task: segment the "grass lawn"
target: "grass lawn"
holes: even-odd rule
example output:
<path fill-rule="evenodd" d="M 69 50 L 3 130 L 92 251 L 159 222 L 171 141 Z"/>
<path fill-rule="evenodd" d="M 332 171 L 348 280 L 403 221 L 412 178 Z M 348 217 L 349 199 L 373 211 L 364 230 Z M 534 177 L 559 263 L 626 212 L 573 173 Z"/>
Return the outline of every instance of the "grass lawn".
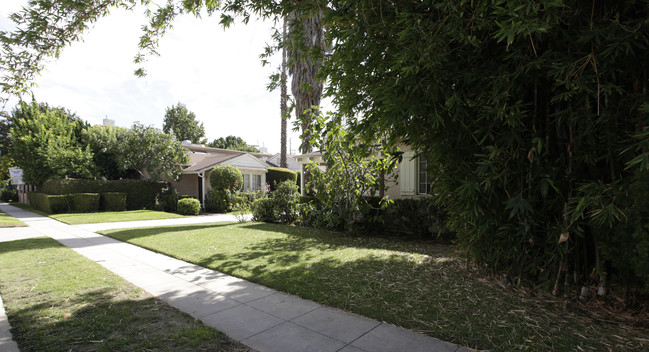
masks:
<path fill-rule="evenodd" d="M 110 230 L 102 232 L 111 237 L 147 248 L 305 298 L 408 328 L 448 341 L 475 348 L 503 351 L 515 350 L 566 351 L 649 350 L 649 330 L 594 320 L 578 313 L 564 312 L 559 300 L 527 297 L 466 271 L 452 247 L 420 242 L 350 237 L 337 233 L 306 228 L 260 223 L 221 223 L 222 224 L 174 226 L 144 229 Z"/>
<path fill-rule="evenodd" d="M 171 307 L 113 274 L 106 269 L 48 238 L 39 238 L 1 243 L 0 248 L 0 293 L 4 302 L 14 338 L 22 351 L 239 351 L 245 351 L 246 347 L 230 339 L 220 332 Z"/>
<path fill-rule="evenodd" d="M 129 221 L 166 219 L 181 218 L 185 216 L 177 214 L 160 211 L 146 210 L 137 210 L 114 212 L 75 213 L 47 214 L 36 210 L 30 206 L 22 204 L 18 205 L 12 204 L 18 207 L 35 212 L 59 221 L 72 225 L 82 224 L 103 223 Z"/>
<path fill-rule="evenodd" d="M 27 226 L 26 224 L 19 220 L 1 211 L 0 212 L 0 228 L 17 227 L 23 227 Z"/>

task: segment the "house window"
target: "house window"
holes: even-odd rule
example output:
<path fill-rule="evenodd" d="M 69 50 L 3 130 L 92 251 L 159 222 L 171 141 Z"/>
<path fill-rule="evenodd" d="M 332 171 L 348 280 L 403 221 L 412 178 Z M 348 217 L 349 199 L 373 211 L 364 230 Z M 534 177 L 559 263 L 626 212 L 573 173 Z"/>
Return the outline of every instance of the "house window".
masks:
<path fill-rule="evenodd" d="M 431 185 L 427 170 L 427 159 L 420 155 L 418 165 L 418 194 L 429 194 L 431 190 Z"/>
<path fill-rule="evenodd" d="M 260 190 L 261 190 L 261 175 L 251 175 L 252 179 L 251 180 L 252 185 L 251 190 L 255 191 Z"/>
<path fill-rule="evenodd" d="M 247 174 L 243 174 L 243 187 L 242 191 L 247 192 L 261 190 L 261 175 Z"/>
<path fill-rule="evenodd" d="M 250 175 L 248 174 L 243 174 L 243 187 L 242 191 L 246 192 L 249 191 L 250 191 Z"/>

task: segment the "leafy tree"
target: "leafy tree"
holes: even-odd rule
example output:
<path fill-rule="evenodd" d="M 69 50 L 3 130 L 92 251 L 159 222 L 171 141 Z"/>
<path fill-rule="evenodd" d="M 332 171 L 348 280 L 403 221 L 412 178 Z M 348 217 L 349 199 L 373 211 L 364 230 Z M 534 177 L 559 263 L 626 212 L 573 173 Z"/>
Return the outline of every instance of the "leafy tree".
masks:
<path fill-rule="evenodd" d="M 382 152 L 375 149 L 378 143 L 358 143 L 354 134 L 350 134 L 344 127 L 340 119 L 319 115 L 312 124 L 313 132 L 311 136 L 311 142 L 314 147 L 324 151 L 323 156 L 326 166 L 326 170 L 322 172 L 317 163 L 311 163 L 306 166 L 310 176 L 308 186 L 314 190 L 314 194 L 322 208 L 320 212 L 321 221 L 327 228 L 342 229 L 352 232 L 357 221 L 370 213 L 371 206 L 369 199 L 379 194 L 384 183 L 380 175 L 389 174 L 394 170 L 396 158 L 382 156 Z M 387 206 L 391 200 L 381 199 L 381 207 Z"/>
<path fill-rule="evenodd" d="M 38 185 L 49 178 L 64 177 L 89 178 L 94 175 L 94 164 L 92 160 L 92 152 L 87 148 L 83 148 L 79 143 L 79 137 L 82 127 L 86 125 L 75 116 L 62 108 L 51 108 L 46 104 L 39 104 L 34 101 L 30 105 L 22 101 L 11 116 L 11 137 L 12 141 L 11 156 L 17 166 L 23 169 L 23 178 L 26 183 Z"/>
<path fill-rule="evenodd" d="M 302 133 L 301 138 L 303 142 L 301 147 L 303 154 L 311 151 L 309 140 L 311 132 L 311 110 L 319 108 L 323 87 L 323 79 L 317 75 L 322 63 L 322 58 L 324 54 L 325 42 L 321 12 L 317 11 L 301 13 L 296 9 L 290 12 L 288 16 L 288 24 L 290 33 L 288 43 L 288 62 L 289 72 L 292 77 L 291 88 L 295 101 L 296 116 L 302 124 Z"/>
<path fill-rule="evenodd" d="M 182 173 L 182 165 L 189 163 L 188 152 L 180 143 L 171 136 L 153 127 L 147 126 L 135 123 L 127 132 L 114 140 L 118 144 L 109 148 L 109 150 L 114 150 L 117 164 L 121 170 L 135 169 L 144 177 L 146 170 L 149 179 L 154 180 L 167 179 L 178 180 Z"/>
<path fill-rule="evenodd" d="M 646 209 L 646 200 L 635 189 L 644 182 L 649 167 L 648 138 L 646 127 L 648 108 L 649 7 L 646 2 L 515 1 L 467 2 L 447 1 L 394 3 L 375 1 L 333 3 L 325 24 L 332 42 L 332 53 L 322 68 L 330 83 L 328 92 L 357 135 L 372 138 L 376 131 L 390 131 L 390 143 L 406 142 L 428 158 L 439 200 L 447 212 L 450 226 L 458 233 L 458 241 L 472 258 L 496 270 L 546 284 L 557 293 L 569 294 L 573 285 L 588 285 L 593 271 L 596 280 L 603 284 L 606 271 L 614 270 L 628 283 L 640 278 L 649 291 L 648 231 L 642 224 L 647 222 L 647 214 L 639 214 L 636 209 Z"/>
<path fill-rule="evenodd" d="M 250 152 L 260 152 L 256 147 L 250 146 L 240 137 L 230 135 L 225 138 L 221 137 L 212 141 L 212 142 L 207 144 L 208 147 L 218 148 L 223 149 L 243 151 Z"/>
<path fill-rule="evenodd" d="M 7 155 L 11 146 L 10 127 L 11 127 L 9 123 L 8 116 L 5 116 L 4 112 L 0 114 L 1 118 L 0 119 L 0 156 Z"/>
<path fill-rule="evenodd" d="M 140 175 L 136 170 L 130 169 L 123 169 L 118 162 L 118 155 L 121 144 L 126 143 L 128 132 L 126 128 L 114 126 L 92 126 L 83 131 L 83 143 L 91 149 L 94 155 L 93 158 L 99 176 L 105 177 L 106 179 L 113 180 L 125 178 L 136 178 Z"/>
<path fill-rule="evenodd" d="M 163 132 L 172 134 L 180 141 L 189 140 L 193 143 L 206 143 L 203 139 L 205 132 L 203 124 L 198 122 L 194 113 L 189 111 L 185 105 L 179 102 L 178 104 L 166 109 L 163 125 Z"/>
<path fill-rule="evenodd" d="M 0 188 L 4 187 L 9 182 L 5 182 L 9 179 L 10 175 L 9 172 L 9 168 L 15 166 L 13 161 L 9 155 L 3 155 L 1 156 L 0 157 Z"/>
<path fill-rule="evenodd" d="M 565 0 L 534 2 L 520 0 L 487 2 L 446 0 L 410 2 L 360 1 L 316 1 L 226 0 L 219 3 L 186 1 L 157 9 L 140 42 L 143 54 L 154 53 L 159 39 L 178 13 L 221 12 L 223 25 L 231 24 L 235 13 L 247 20 L 251 13 L 272 17 L 294 14 L 301 19 L 320 12 L 329 51 L 316 78 L 329 80 L 327 91 L 353 133 L 367 142 L 375 140 L 378 131 L 390 131 L 384 142 L 391 146 L 406 142 L 427 157 L 440 204 L 446 208 L 449 224 L 458 234 L 458 241 L 471 258 L 492 268 L 558 288 L 562 281 L 566 295 L 573 284 L 587 284 L 593 271 L 601 284 L 605 271 L 613 270 L 628 283 L 640 281 L 649 292 L 649 230 L 645 228 L 649 215 L 638 209 L 649 209 L 642 192 L 649 169 L 648 96 L 649 7 L 646 1 L 620 1 L 589 2 Z M 6 74 L 2 89 L 7 92 L 24 92 L 46 58 L 56 55 L 96 19 L 108 13 L 109 6 L 132 6 L 130 1 L 57 2 L 34 0 L 30 8 L 13 17 L 24 26 L 18 32 L 1 36 L 3 53 L 0 64 Z M 302 52 L 313 61 L 323 57 L 317 45 Z M 313 42 L 319 44 L 319 35 L 294 21 Z"/>

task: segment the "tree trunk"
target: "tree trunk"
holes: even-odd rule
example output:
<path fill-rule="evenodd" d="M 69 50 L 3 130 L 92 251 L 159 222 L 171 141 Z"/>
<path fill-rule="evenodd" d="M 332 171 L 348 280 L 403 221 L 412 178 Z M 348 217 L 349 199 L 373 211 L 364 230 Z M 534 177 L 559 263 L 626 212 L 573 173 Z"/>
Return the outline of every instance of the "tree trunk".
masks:
<path fill-rule="evenodd" d="M 295 11 L 289 15 L 290 45 L 288 54 L 290 58 L 289 72 L 292 77 L 291 89 L 295 100 L 296 116 L 302 123 L 302 140 L 301 153 L 307 153 L 312 151 L 309 143 L 311 119 L 309 109 L 319 108 L 323 86 L 323 82 L 315 77 L 322 64 L 322 54 L 324 50 L 324 33 L 322 23 L 322 14 L 318 13 L 299 16 Z"/>
<path fill-rule="evenodd" d="M 287 27 L 286 18 L 284 19 L 282 39 L 283 43 L 282 54 L 282 62 L 280 82 L 281 88 L 281 100 L 280 104 L 281 120 L 281 139 L 280 162 L 280 167 L 286 168 L 288 167 L 287 160 L 287 121 L 288 117 L 287 110 L 287 93 L 286 60 L 286 31 Z"/>

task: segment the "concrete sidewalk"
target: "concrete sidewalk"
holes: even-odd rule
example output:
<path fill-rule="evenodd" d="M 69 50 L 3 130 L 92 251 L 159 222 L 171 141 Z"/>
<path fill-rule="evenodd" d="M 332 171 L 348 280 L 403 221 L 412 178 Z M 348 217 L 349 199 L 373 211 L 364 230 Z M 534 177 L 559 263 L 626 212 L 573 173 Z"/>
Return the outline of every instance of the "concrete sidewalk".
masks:
<path fill-rule="evenodd" d="M 93 232 L 95 232 L 110 229 L 119 229 L 143 227 L 152 227 L 172 225 L 185 225 L 232 221 L 238 221 L 234 215 L 228 214 L 208 214 L 210 215 L 189 216 L 189 217 L 170 219 L 146 220 L 118 222 L 90 224 L 73 225 L 76 227 Z M 251 219 L 251 214 L 244 215 L 248 221 Z"/>
<path fill-rule="evenodd" d="M 215 271 L 207 269 L 100 235 L 79 227 L 69 225 L 8 205 L 0 205 L 1 210 L 27 223 L 33 231 L 40 235 L 50 237 L 92 260 L 179 309 L 258 351 L 333 351 L 353 352 L 410 351 L 471 351 L 465 348 L 407 330 L 298 298 Z"/>

